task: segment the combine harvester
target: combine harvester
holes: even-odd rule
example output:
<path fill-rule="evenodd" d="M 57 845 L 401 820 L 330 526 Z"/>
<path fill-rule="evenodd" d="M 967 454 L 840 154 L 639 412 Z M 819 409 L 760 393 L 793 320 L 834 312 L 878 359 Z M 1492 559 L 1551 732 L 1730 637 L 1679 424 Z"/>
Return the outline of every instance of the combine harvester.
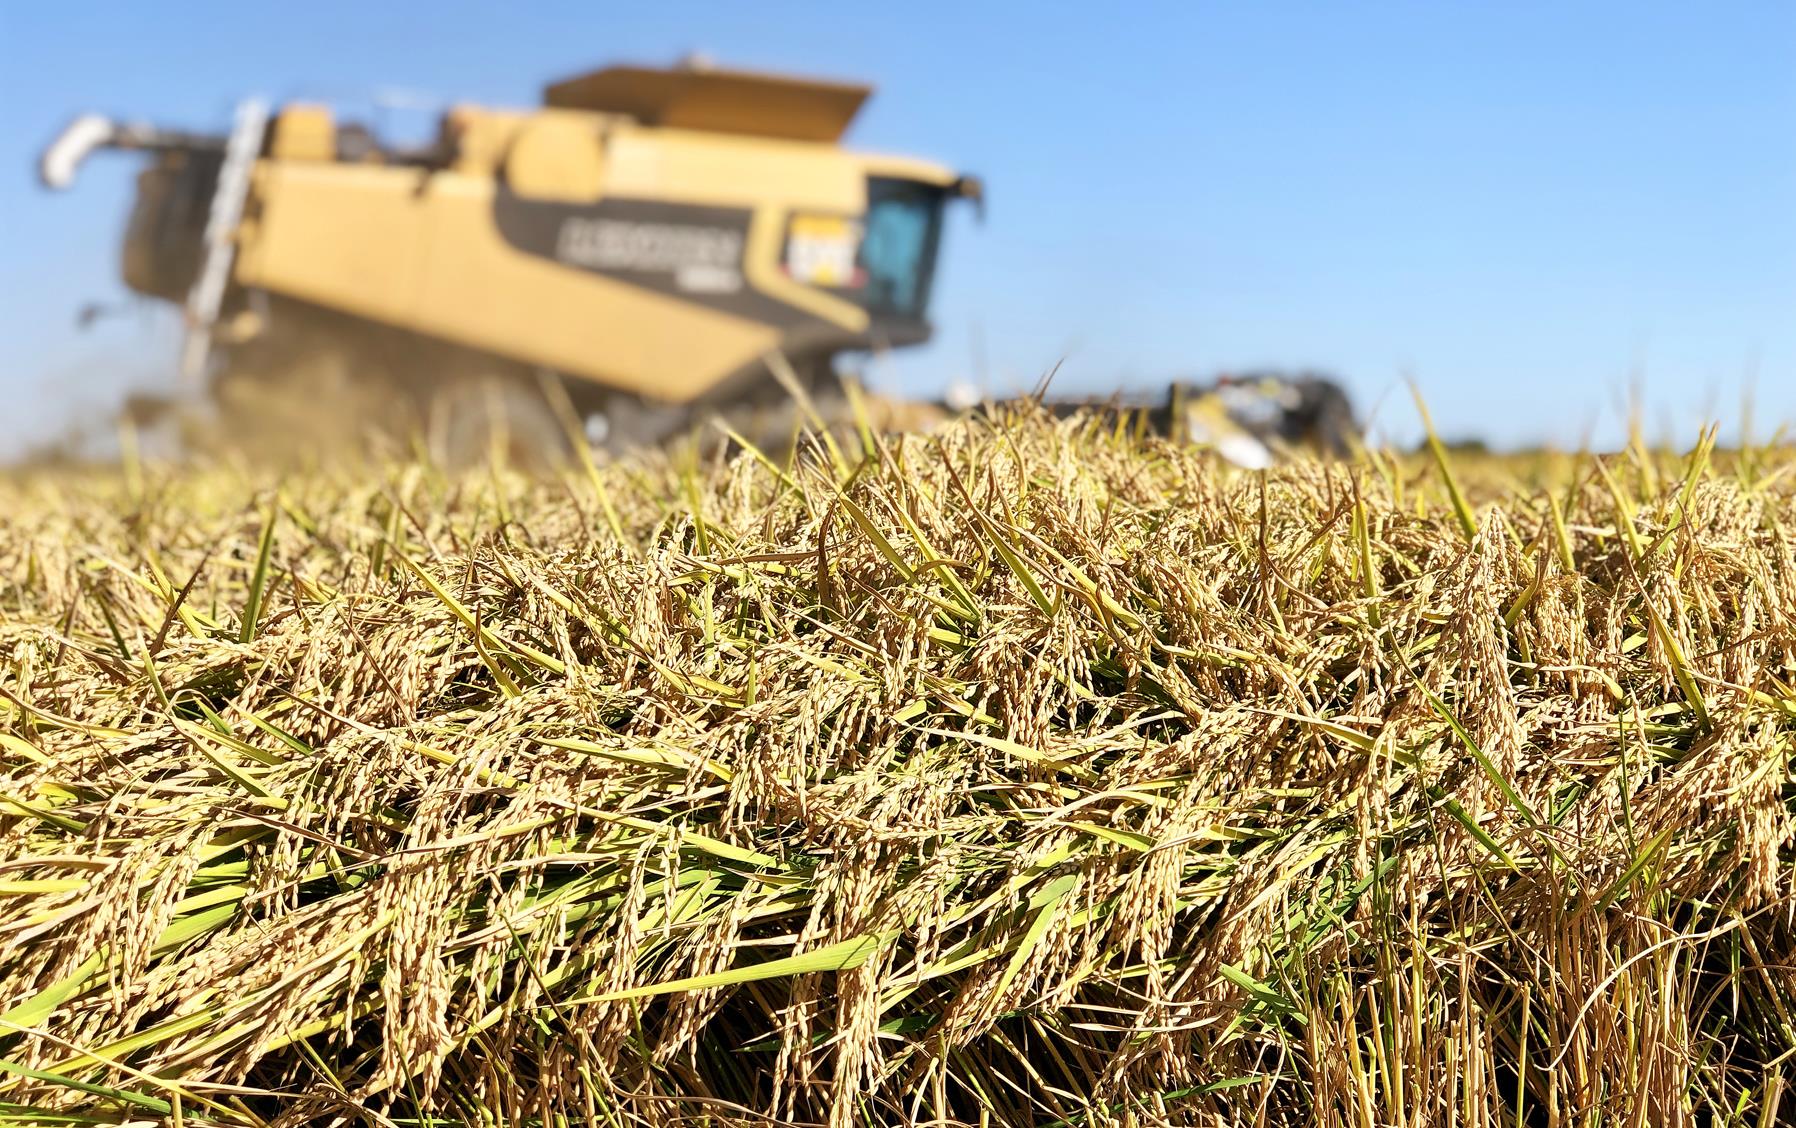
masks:
<path fill-rule="evenodd" d="M 81 116 L 44 151 L 39 171 L 46 187 L 66 189 L 89 154 L 107 148 L 148 153 L 125 238 L 122 276 L 132 291 L 184 306 L 183 377 L 245 430 L 257 416 L 231 407 L 273 393 L 310 404 L 357 404 L 399 428 L 424 424 L 443 458 L 464 462 L 499 440 L 525 459 L 565 452 L 577 425 L 598 445 L 650 444 L 680 433 L 714 411 L 738 415 L 778 403 L 791 383 L 829 395 L 838 353 L 914 346 L 932 334 L 926 313 L 946 208 L 955 199 L 983 204 L 980 181 L 926 160 L 851 152 L 839 142 L 872 88 L 683 64 L 670 69 L 613 66 L 548 85 L 542 107 L 515 111 L 462 105 L 444 112 L 435 142 L 416 149 L 393 147 L 320 105 L 242 102 L 229 135 L 197 134 Z"/>

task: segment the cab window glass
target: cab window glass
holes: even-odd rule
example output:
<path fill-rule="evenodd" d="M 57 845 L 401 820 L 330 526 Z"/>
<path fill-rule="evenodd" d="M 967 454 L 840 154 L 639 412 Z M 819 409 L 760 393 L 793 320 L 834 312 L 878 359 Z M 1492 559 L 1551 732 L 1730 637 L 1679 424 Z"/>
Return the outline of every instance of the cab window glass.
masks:
<path fill-rule="evenodd" d="M 858 262 L 865 277 L 863 301 L 870 311 L 910 318 L 921 318 L 925 309 L 938 238 L 943 195 L 939 189 L 915 182 L 871 177 L 868 189 L 868 206 Z"/>

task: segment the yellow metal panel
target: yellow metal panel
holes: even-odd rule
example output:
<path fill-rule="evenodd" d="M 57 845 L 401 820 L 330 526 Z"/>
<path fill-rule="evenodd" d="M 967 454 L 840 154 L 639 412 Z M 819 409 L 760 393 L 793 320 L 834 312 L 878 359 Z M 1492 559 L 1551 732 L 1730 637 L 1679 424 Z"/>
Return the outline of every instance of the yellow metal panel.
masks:
<path fill-rule="evenodd" d="M 617 195 L 726 206 L 751 206 L 763 202 L 776 202 L 788 208 L 856 213 L 865 208 L 865 174 L 855 157 L 834 146 L 725 136 L 674 130 L 649 130 L 625 127 L 614 131 L 608 139 L 607 192 Z"/>
<path fill-rule="evenodd" d="M 396 324 L 408 320 L 415 305 L 425 214 L 418 204 L 418 191 L 424 172 L 360 164 L 263 161 L 255 168 L 253 192 L 259 211 L 241 235 L 243 243 L 235 271 L 239 282 Z"/>
<path fill-rule="evenodd" d="M 504 241 L 492 222 L 494 185 L 490 179 L 438 174 L 424 195 L 436 236 L 430 244 L 412 327 L 475 347 L 494 350 L 567 373 L 659 399 L 680 402 L 691 400 L 777 345 L 781 334 L 774 328 L 580 271 L 544 258 L 521 253 Z"/>
<path fill-rule="evenodd" d="M 303 104 L 290 104 L 274 120 L 269 149 L 270 155 L 277 160 L 330 161 L 336 158 L 336 131 L 332 113 L 328 107 Z"/>
<path fill-rule="evenodd" d="M 532 116 L 518 112 L 490 110 L 474 106 L 455 106 L 443 118 L 443 129 L 454 149 L 453 166 L 456 171 L 467 174 L 490 173 L 498 167 L 520 126 Z"/>
<path fill-rule="evenodd" d="M 511 190 L 526 197 L 577 202 L 593 201 L 600 195 L 604 182 L 604 162 L 599 121 L 592 115 L 546 111 L 524 123 L 515 136 L 505 157 L 505 177 Z"/>

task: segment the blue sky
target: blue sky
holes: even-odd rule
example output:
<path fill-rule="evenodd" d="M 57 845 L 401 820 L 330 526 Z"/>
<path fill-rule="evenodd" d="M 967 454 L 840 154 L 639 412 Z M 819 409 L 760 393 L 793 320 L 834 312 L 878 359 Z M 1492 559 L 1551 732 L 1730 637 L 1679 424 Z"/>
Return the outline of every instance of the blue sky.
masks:
<path fill-rule="evenodd" d="M 1416 376 L 1443 431 L 1508 443 L 1614 441 L 1629 381 L 1643 383 L 1649 428 L 1688 437 L 1706 415 L 1734 424 L 1750 383 L 1761 425 L 1796 418 L 1796 5 L 1785 3 L 1193 3 L 1159 6 L 1016 4 L 474 4 L 451 2 L 154 5 L 0 0 L 0 388 L 0 453 L 134 387 L 171 380 L 174 339 L 165 321 L 135 313 L 77 335 L 71 317 L 82 301 L 120 297 L 115 248 L 129 194 L 131 159 L 98 158 L 69 194 L 39 191 L 31 170 L 37 149 L 73 114 L 88 109 L 171 124 L 219 128 L 242 93 L 366 102 L 381 90 L 520 105 L 536 100 L 542 82 L 612 61 L 662 62 L 701 49 L 721 63 L 874 80 L 880 89 L 850 137 L 856 146 L 936 157 L 986 177 L 989 221 L 953 224 L 933 305 L 937 342 L 892 360 L 874 375 L 887 386 L 932 394 L 949 378 L 985 371 L 996 390 L 1027 387 L 1059 360 L 1067 393 L 1156 388 L 1172 378 L 1255 364 L 1320 366 L 1338 372 L 1392 438 L 1414 437 L 1403 377 Z M 423 112 L 388 111 L 394 128 L 421 127 Z"/>

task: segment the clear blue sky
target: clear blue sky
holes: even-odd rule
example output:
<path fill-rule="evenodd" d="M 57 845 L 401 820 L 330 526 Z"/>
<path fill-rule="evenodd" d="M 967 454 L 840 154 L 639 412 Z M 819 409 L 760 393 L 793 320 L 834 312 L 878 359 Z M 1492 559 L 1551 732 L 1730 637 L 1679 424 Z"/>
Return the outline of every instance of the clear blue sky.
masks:
<path fill-rule="evenodd" d="M 119 296 L 115 244 L 129 195 L 129 158 L 98 159 L 69 195 L 40 192 L 30 170 L 37 149 L 74 113 L 85 110 L 217 128 L 241 93 L 361 99 L 383 89 L 528 105 L 544 81 L 614 60 L 665 62 L 696 48 L 724 63 L 874 80 L 880 90 L 850 137 L 857 146 L 937 157 L 986 177 L 992 206 L 983 229 L 963 218 L 952 227 L 934 303 L 937 343 L 889 363 L 880 379 L 928 393 L 983 361 L 997 387 L 1026 387 L 1059 359 L 1066 392 L 1156 387 L 1172 377 L 1252 364 L 1315 365 L 1338 371 L 1394 438 L 1415 433 L 1401 378 L 1416 375 L 1443 430 L 1507 443 L 1612 441 L 1631 375 L 1643 377 L 1650 427 L 1690 435 L 1704 414 L 1735 423 L 1750 376 L 1761 421 L 1796 420 L 1796 3 L 1184 3 L 1173 5 L 664 3 L 49 3 L 0 0 L 0 340 L 0 452 L 131 385 L 169 379 L 173 338 L 154 318 L 128 317 L 78 336 L 70 320 L 81 301 Z"/>

